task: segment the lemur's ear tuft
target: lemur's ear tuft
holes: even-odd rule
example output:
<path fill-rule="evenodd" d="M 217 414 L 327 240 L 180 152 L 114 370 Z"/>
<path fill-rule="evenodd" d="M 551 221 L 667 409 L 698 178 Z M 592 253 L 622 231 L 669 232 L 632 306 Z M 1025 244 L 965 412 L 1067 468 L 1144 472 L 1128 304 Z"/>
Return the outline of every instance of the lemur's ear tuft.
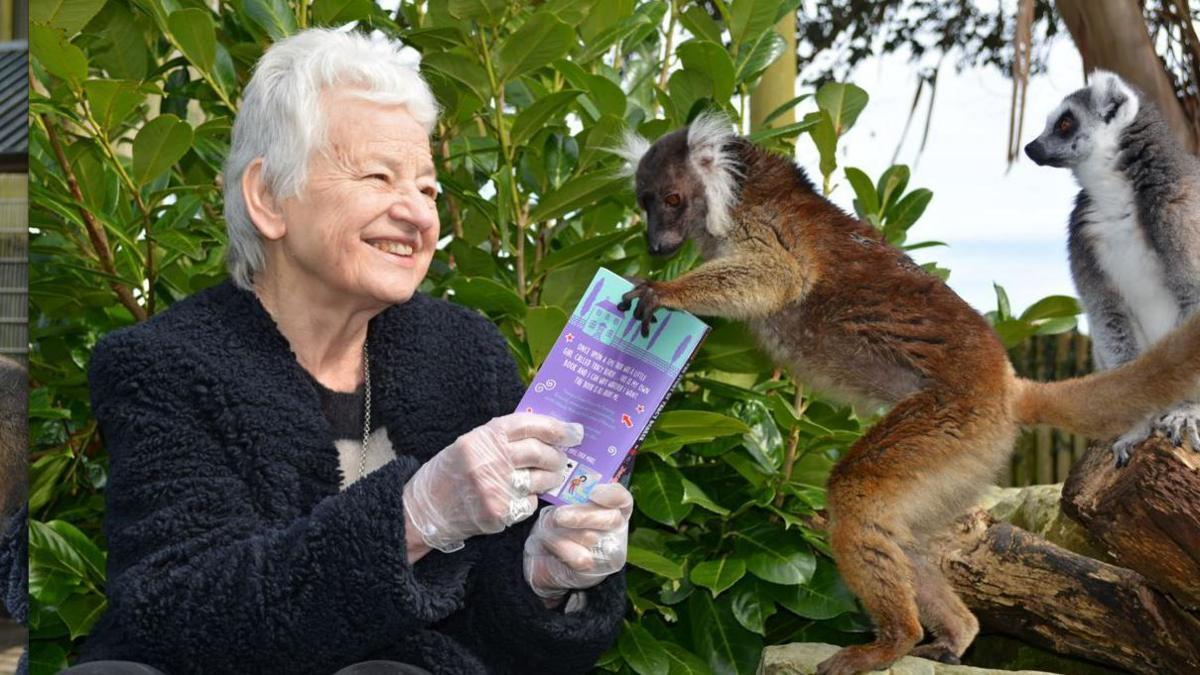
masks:
<path fill-rule="evenodd" d="M 687 135 L 688 159 L 691 167 L 704 186 L 707 208 L 706 228 L 713 236 L 723 236 L 728 233 L 731 223 L 731 212 L 738 195 L 737 179 L 738 173 L 737 163 L 730 148 L 730 142 L 735 139 L 731 121 L 722 114 L 705 112 L 698 116 L 688 127 Z"/>
<path fill-rule="evenodd" d="M 649 150 L 651 146 L 650 141 L 633 131 L 627 130 L 623 136 L 619 146 L 607 150 L 624 159 L 625 163 L 620 171 L 621 175 L 633 177 L 636 173 L 639 164 L 641 160 Z"/>
<path fill-rule="evenodd" d="M 1092 103 L 1094 108 L 1106 123 L 1114 123 L 1121 128 L 1131 122 L 1138 112 L 1139 99 L 1135 90 L 1114 73 L 1102 70 L 1094 70 L 1090 76 L 1089 88 L 1092 92 Z"/>

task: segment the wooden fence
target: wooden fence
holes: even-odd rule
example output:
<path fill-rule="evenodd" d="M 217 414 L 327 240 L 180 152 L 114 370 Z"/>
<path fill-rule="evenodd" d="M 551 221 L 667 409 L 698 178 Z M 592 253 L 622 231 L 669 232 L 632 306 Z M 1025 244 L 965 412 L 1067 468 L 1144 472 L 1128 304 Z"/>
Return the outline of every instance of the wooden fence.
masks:
<path fill-rule="evenodd" d="M 1021 486 L 1062 482 L 1075 461 L 1079 459 L 1088 446 L 1086 438 L 1049 429 L 1022 432 L 1008 475 L 1002 478 L 1001 486 Z M 1059 335 L 1033 337 L 1010 351 L 1010 356 L 1017 371 L 1021 376 L 1040 381 L 1059 380 L 1090 373 L 1092 369 L 1091 345 L 1088 337 L 1073 331 Z"/>

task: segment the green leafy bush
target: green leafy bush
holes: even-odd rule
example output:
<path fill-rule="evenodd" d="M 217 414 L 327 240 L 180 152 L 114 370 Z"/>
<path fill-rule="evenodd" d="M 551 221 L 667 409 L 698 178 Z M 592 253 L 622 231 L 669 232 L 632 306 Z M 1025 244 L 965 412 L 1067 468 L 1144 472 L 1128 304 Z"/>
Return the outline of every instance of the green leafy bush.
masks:
<path fill-rule="evenodd" d="M 668 262 L 648 256 L 631 190 L 612 152 L 627 129 L 653 139 L 709 108 L 740 121 L 757 78 L 785 47 L 772 26 L 797 3 L 757 0 L 706 3 L 600 0 L 406 2 L 392 15 L 367 0 L 230 0 L 214 11 L 200 0 L 67 0 L 35 9 L 31 31 L 35 90 L 31 97 L 32 235 L 32 353 L 31 634 L 34 673 L 50 673 L 65 665 L 105 608 L 103 510 L 107 458 L 89 409 L 85 372 L 98 337 L 144 318 L 225 277 L 219 176 L 240 89 L 266 45 L 303 27 L 351 22 L 397 36 L 423 53 L 423 70 L 445 110 L 432 144 L 444 193 L 440 208 L 445 238 L 422 290 L 485 312 L 500 327 L 527 378 L 536 370 L 599 265 L 627 276 L 671 278 L 698 262 L 690 247 Z M 715 330 L 643 447 L 632 480 L 637 505 L 628 563 L 630 611 L 620 641 L 597 665 L 605 671 L 647 673 L 753 673 L 763 645 L 799 640 L 854 642 L 869 628 L 837 576 L 821 529 L 825 479 L 836 456 L 858 437 L 864 424 L 848 410 L 809 395 L 764 359 L 741 326 L 716 321 Z M 835 178 L 837 143 L 867 103 L 867 93 L 852 85 L 832 83 L 786 104 L 771 119 L 803 103 L 813 107 L 799 122 L 751 134 L 756 141 L 788 153 L 802 133 L 817 145 L 825 190 Z M 900 246 L 932 196 L 928 190 L 907 190 L 908 168 L 894 166 L 875 182 L 858 169 L 845 169 L 860 214 Z"/>

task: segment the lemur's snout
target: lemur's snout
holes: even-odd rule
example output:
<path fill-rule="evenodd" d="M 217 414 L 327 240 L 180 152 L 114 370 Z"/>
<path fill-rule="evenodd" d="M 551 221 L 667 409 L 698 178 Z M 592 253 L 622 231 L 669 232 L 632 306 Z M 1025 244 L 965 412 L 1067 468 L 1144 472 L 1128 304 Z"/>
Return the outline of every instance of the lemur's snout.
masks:
<path fill-rule="evenodd" d="M 1046 161 L 1046 154 L 1043 144 L 1038 140 L 1034 140 L 1025 146 L 1024 150 L 1027 156 L 1039 166 L 1045 165 Z"/>

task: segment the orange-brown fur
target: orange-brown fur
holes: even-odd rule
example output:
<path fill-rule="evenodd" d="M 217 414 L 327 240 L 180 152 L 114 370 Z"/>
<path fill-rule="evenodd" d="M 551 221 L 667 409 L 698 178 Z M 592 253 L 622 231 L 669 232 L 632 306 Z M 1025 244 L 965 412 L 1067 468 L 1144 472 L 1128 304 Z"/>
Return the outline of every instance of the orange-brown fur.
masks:
<path fill-rule="evenodd" d="M 820 196 L 790 161 L 767 154 L 743 141 L 733 142 L 742 168 L 740 199 L 733 208 L 731 229 L 723 237 L 694 228 L 688 235 L 699 243 L 707 262 L 673 281 L 643 283 L 630 294 L 644 303 L 745 320 L 774 360 L 792 368 L 796 377 L 849 401 L 890 406 L 891 410 L 850 449 L 832 471 L 828 484 L 832 550 L 842 575 L 875 621 L 878 636 L 871 644 L 845 648 L 820 666 L 822 675 L 842 675 L 882 668 L 909 652 L 955 663 L 978 631 L 978 624 L 932 562 L 921 557 L 929 538 L 963 512 L 1006 465 L 1021 425 L 1046 423 L 1093 436 L 1120 434 L 1144 415 L 1193 393 L 1200 373 L 1200 317 L 1193 320 L 1139 360 L 1113 371 L 1061 383 L 1041 384 L 1016 378 L 1001 342 L 986 321 L 940 280 L 921 269 L 870 226 L 852 218 Z M 933 633 L 933 641 L 914 650 L 923 635 L 922 624 Z"/>

